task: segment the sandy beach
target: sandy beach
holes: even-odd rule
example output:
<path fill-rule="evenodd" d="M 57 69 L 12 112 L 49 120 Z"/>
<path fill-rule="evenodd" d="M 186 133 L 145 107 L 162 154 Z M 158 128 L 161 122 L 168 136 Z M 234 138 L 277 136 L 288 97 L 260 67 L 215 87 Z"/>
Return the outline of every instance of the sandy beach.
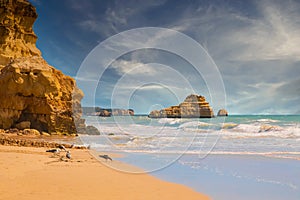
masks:
<path fill-rule="evenodd" d="M 196 192 L 189 188 L 178 184 L 163 181 L 147 174 L 132 174 L 116 171 L 98 161 L 90 154 L 88 150 L 72 150 L 72 160 L 68 161 L 61 161 L 59 155 L 57 157 L 45 152 L 46 148 L 24 147 L 4 146 L 0 146 L 0 199 L 14 200 L 15 199 L 28 199 L 32 200 L 37 199 L 49 200 L 56 199 L 83 199 L 87 200 L 94 199 L 131 199 L 129 200 L 138 199 L 161 199 L 165 200 L 170 199 L 195 199 L 199 200 L 210 199 L 206 196 Z M 132 167 L 113 159 L 112 165 L 124 165 L 121 167 Z"/>

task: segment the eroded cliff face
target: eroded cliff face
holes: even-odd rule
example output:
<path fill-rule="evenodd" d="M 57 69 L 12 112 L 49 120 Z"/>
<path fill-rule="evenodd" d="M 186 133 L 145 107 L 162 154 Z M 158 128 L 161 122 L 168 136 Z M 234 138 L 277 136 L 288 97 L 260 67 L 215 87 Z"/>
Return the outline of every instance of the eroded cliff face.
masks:
<path fill-rule="evenodd" d="M 186 97 L 185 101 L 176 106 L 171 106 L 171 107 L 160 110 L 156 110 L 152 111 L 149 115 L 149 117 L 154 118 L 164 118 L 162 117 L 171 118 L 210 118 L 214 116 L 214 114 L 213 110 L 203 96 L 193 94 Z"/>
<path fill-rule="evenodd" d="M 51 134 L 63 134 L 67 135 L 74 134 L 81 131 L 83 132 L 85 127 L 84 122 L 81 118 L 81 100 L 84 94 L 77 87 L 74 79 L 65 75 L 60 71 L 49 65 L 41 56 L 40 51 L 35 47 L 36 37 L 32 30 L 32 26 L 37 16 L 35 9 L 30 3 L 24 0 L 0 0 L 0 67 L 0 97 L 0 129 L 19 128 L 19 129 L 26 128 L 36 129 L 41 132 L 47 132 Z"/>
<path fill-rule="evenodd" d="M 0 69 L 6 65 L 12 60 L 16 58 L 22 57 L 41 56 L 40 52 L 35 45 L 37 38 L 33 31 L 32 27 L 37 17 L 36 9 L 28 2 L 24 0 L 0 0 Z"/>
<path fill-rule="evenodd" d="M 35 129 L 53 134 L 72 134 L 77 132 L 76 129 L 75 123 L 84 123 L 81 119 L 81 109 L 80 102 L 84 94 L 76 87 L 74 79 L 73 78 L 66 76 L 59 71 L 49 65 L 40 57 L 31 57 L 29 58 L 20 58 L 16 59 L 6 66 L 1 70 L 0 79 L 0 127 L 5 129 L 17 127 L 18 124 L 26 122 L 30 122 L 30 127 Z"/>

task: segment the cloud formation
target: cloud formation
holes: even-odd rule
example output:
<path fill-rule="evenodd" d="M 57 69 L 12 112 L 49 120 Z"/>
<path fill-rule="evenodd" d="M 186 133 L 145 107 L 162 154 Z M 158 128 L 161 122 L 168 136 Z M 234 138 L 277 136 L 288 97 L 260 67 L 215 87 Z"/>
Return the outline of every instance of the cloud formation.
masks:
<path fill-rule="evenodd" d="M 98 43 L 115 34 L 129 29 L 149 26 L 156 27 L 164 27 L 179 31 L 193 38 L 205 48 L 219 68 L 225 85 L 227 100 L 227 108 L 230 113 L 241 114 L 281 114 L 292 114 L 300 111 L 299 85 L 300 63 L 300 2 L 295 0 L 281 1 L 277 0 L 273 1 L 266 0 L 260 1 L 243 1 L 235 2 L 223 0 L 199 1 L 103 1 L 86 0 L 79 3 L 75 0 L 66 0 L 64 4 L 57 0 L 39 2 L 36 6 L 42 13 L 35 26 L 37 34 L 41 39 L 37 42 L 45 57 L 51 64 L 69 74 L 74 76 L 85 57 Z M 110 98 L 111 92 L 119 79 L 127 82 L 119 88 L 134 88 L 137 81 L 146 80 L 151 80 L 151 76 L 163 79 L 182 98 L 190 91 L 181 86 L 179 82 L 172 82 L 172 75 L 165 66 L 169 66 L 189 80 L 191 84 L 199 86 L 196 92 L 209 97 L 209 93 L 201 76 L 197 76 L 190 65 L 183 60 L 173 57 L 167 53 L 156 51 L 134 51 L 115 61 L 100 82 L 102 90 L 98 89 L 97 103 L 100 107 L 110 106 Z M 156 85 L 146 85 L 135 92 L 130 103 L 137 107 L 137 112 L 148 112 L 150 105 L 161 104 L 172 104 L 176 101 L 170 101 L 172 94 Z M 147 41 L 142 41 L 138 39 L 131 41 L 133 46 L 137 44 L 161 42 L 168 38 L 167 34 L 162 33 L 152 37 Z M 93 80 L 97 78 L 91 74 L 85 78 Z M 157 63 L 162 65 L 153 65 L 148 63 Z M 160 98 L 153 99 L 153 94 Z M 48 10 L 56 10 L 55 14 Z M 83 102 L 88 103 L 88 98 Z M 122 77 L 125 73 L 127 78 Z M 142 101 L 146 102 L 143 107 Z M 132 82 L 129 78 L 136 80 Z M 74 66 L 68 68 L 64 66 Z"/>

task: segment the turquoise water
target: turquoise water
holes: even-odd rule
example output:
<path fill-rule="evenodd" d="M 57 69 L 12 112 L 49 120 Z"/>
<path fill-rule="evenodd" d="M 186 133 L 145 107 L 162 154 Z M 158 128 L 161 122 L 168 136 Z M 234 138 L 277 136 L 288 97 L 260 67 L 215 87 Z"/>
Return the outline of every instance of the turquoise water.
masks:
<path fill-rule="evenodd" d="M 159 153 L 188 154 L 199 154 L 204 155 L 209 154 L 263 154 L 277 156 L 287 156 L 296 157 L 300 151 L 300 129 L 299 124 L 300 120 L 300 116 L 263 116 L 231 116 L 223 118 L 201 119 L 173 119 L 169 118 L 155 119 L 151 119 L 146 116 L 122 117 L 100 118 L 102 117 L 86 117 L 86 122 L 97 127 L 102 132 L 100 136 L 89 137 L 85 140 L 93 147 L 100 150 L 152 153 L 161 152 Z"/>
<path fill-rule="evenodd" d="M 93 149 L 99 151 L 117 152 L 125 155 L 122 161 L 141 167 L 146 171 L 166 180 L 181 183 L 207 194 L 216 199 L 300 199 L 300 116 L 284 116 L 248 115 L 246 116 L 239 116 L 219 117 L 211 119 L 151 119 L 145 116 L 99 118 L 101 117 L 86 117 L 86 122 L 97 127 L 102 134 L 95 136 L 81 136 L 82 141 Z"/>

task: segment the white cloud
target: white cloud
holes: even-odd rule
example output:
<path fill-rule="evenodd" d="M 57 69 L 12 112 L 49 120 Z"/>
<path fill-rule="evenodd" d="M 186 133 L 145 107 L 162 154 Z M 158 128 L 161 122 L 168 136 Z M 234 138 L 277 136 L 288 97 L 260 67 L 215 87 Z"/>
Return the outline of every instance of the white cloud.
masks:
<path fill-rule="evenodd" d="M 140 18 L 142 15 L 141 13 L 146 11 L 151 8 L 155 8 L 157 6 L 163 5 L 165 2 L 165 0 L 140 1 L 126 1 L 126 3 L 123 1 L 115 1 L 109 3 L 104 14 L 100 13 L 93 12 L 93 7 L 97 6 L 101 7 L 97 4 L 101 4 L 101 2 L 96 3 L 93 5 L 88 1 L 81 7 L 77 0 L 68 0 L 73 3 L 71 3 L 71 7 L 75 10 L 79 12 L 85 12 L 86 19 L 81 20 L 78 24 L 82 29 L 88 29 L 102 36 L 108 37 L 112 35 L 121 32 L 122 30 L 126 30 L 133 24 L 129 24 L 128 21 L 133 21 L 132 18 L 136 20 L 136 17 Z"/>
<path fill-rule="evenodd" d="M 88 29 L 88 30 L 97 32 L 101 32 L 101 25 L 100 27 L 101 23 L 100 25 L 97 21 L 89 19 L 87 20 L 86 20 L 79 22 L 79 25 L 84 29 Z"/>
<path fill-rule="evenodd" d="M 245 13 L 229 4 L 211 5 L 204 7 L 184 7 L 181 12 L 176 13 L 177 18 L 170 16 L 171 21 L 164 19 L 163 25 L 158 18 L 155 24 L 186 33 L 203 44 L 219 67 L 226 85 L 228 107 L 237 113 L 285 112 L 291 111 L 288 100 L 295 102 L 299 93 L 292 87 L 285 87 L 289 82 L 289 76 L 294 76 L 300 71 L 293 69 L 300 60 L 300 1 L 253 1 L 254 8 L 245 9 L 251 13 Z M 136 89 L 138 83 L 155 81 L 163 79 L 165 84 L 180 96 L 184 96 L 188 93 L 179 81 L 172 79 L 173 74 L 169 74 L 165 68 L 158 68 L 141 60 L 139 52 L 133 52 L 131 58 L 133 60 L 116 60 L 111 67 L 115 69 L 119 75 L 127 76 L 119 86 L 122 91 L 119 97 L 125 98 L 126 92 Z M 105 36 L 109 36 L 118 32 L 132 27 L 147 26 L 143 17 L 143 12 L 156 5 L 150 2 L 135 7 L 129 3 L 120 3 L 108 8 L 101 19 L 95 15 L 81 21 L 81 27 L 86 28 Z M 132 36 L 132 41 L 117 41 L 116 47 L 123 46 L 119 44 L 124 42 L 124 46 L 140 46 L 162 42 L 170 35 L 166 32 L 150 36 L 148 40 L 141 40 L 139 35 Z M 154 85 L 141 88 L 146 91 L 157 91 L 161 87 Z M 285 99 L 278 100 L 284 92 L 282 88 L 292 91 Z M 289 72 L 290 69 L 296 73 Z"/>
<path fill-rule="evenodd" d="M 169 26 L 175 30 L 187 32 L 192 35 L 199 41 L 203 43 L 209 43 L 210 49 L 214 55 L 226 57 L 228 59 L 239 61 L 286 59 L 300 60 L 300 8 L 300 3 L 296 1 L 286 1 L 282 2 L 266 1 L 258 1 L 256 5 L 259 17 L 250 17 L 239 11 L 233 9 L 227 5 L 210 6 L 206 8 L 199 7 L 197 12 L 192 12 L 188 9 L 184 12 L 180 20 Z"/>
<path fill-rule="evenodd" d="M 265 3 L 259 6 L 264 17 L 261 19 L 248 19 L 249 26 L 243 28 L 233 33 L 232 37 L 237 43 L 244 44 L 245 49 L 238 57 L 239 60 L 274 60 L 287 59 L 300 60 L 300 36 L 299 34 L 300 30 L 300 26 L 299 22 L 300 12 L 298 16 L 294 16 L 290 9 L 295 6 L 300 6 L 296 4 L 288 3 L 287 8 L 283 9 L 281 5 L 277 5 L 270 3 Z"/>
<path fill-rule="evenodd" d="M 227 100 L 228 102 L 228 107 L 233 113 L 238 114 L 244 113 L 251 114 L 287 114 L 291 113 L 290 108 L 285 108 L 292 100 L 290 96 L 284 95 L 280 90 L 287 85 L 291 85 L 286 80 L 285 82 L 271 83 L 261 82 L 249 85 L 247 86 L 253 89 L 249 90 L 249 88 L 247 91 L 239 90 L 239 92 L 233 96 L 229 96 Z M 298 99 L 300 98 L 295 98 Z"/>
<path fill-rule="evenodd" d="M 244 13 L 230 5 L 222 4 L 215 6 L 198 7 L 198 13 L 191 9 L 186 9 L 178 21 L 170 25 L 170 27 L 186 33 L 202 43 L 217 64 L 223 76 L 227 93 L 228 108 L 235 113 L 268 113 L 272 112 L 277 114 L 281 113 L 293 113 L 293 106 L 299 110 L 299 101 L 297 89 L 291 86 L 292 78 L 299 72 L 300 50 L 300 1 L 253 1 L 254 7 L 249 9 L 251 13 Z M 284 87 L 290 93 L 286 95 L 282 88 Z"/>
<path fill-rule="evenodd" d="M 111 64 L 112 68 L 113 68 L 117 71 L 119 75 L 127 74 L 134 75 L 141 75 L 145 74 L 149 75 L 153 75 L 157 74 L 158 70 L 154 66 L 150 64 L 145 64 L 141 62 L 135 61 L 137 60 L 133 60 L 127 61 L 129 60 L 118 59 L 120 60 L 117 60 Z"/>
<path fill-rule="evenodd" d="M 145 64 L 134 61 L 122 61 L 118 63 L 127 63 L 120 69 L 119 73 L 123 73 L 121 78 L 119 78 L 117 82 L 113 84 L 112 92 L 110 98 L 114 107 L 128 107 L 128 104 L 133 96 L 137 99 L 141 100 L 141 102 L 135 102 L 138 104 L 143 106 L 145 108 L 143 110 L 139 110 L 139 112 L 146 112 L 152 106 L 158 102 L 164 101 L 170 103 L 177 104 L 179 101 L 184 99 L 188 94 L 195 93 L 191 84 L 185 77 L 172 67 L 160 64 L 154 63 Z M 145 73 L 145 68 L 150 73 Z"/>

